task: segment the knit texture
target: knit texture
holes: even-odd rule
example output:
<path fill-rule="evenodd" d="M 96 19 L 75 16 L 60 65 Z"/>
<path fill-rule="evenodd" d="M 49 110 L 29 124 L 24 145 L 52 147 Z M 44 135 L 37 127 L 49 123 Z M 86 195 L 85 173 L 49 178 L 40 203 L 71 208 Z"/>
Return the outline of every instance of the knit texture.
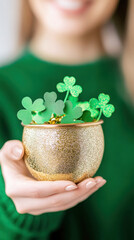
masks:
<path fill-rule="evenodd" d="M 77 83 L 83 87 L 83 92 L 80 96 L 79 101 L 86 101 L 93 97 L 97 97 L 99 93 L 105 93 L 111 95 L 111 102 L 116 106 L 116 111 L 110 119 L 105 119 L 103 127 L 105 138 L 105 151 L 102 163 L 96 175 L 101 175 L 107 180 L 107 184 L 92 196 L 75 207 L 68 210 L 54 213 L 47 213 L 37 216 L 33 216 L 29 214 L 18 214 L 12 201 L 5 193 L 5 184 L 0 170 L 0 240 L 31 240 L 35 239 L 44 240 L 56 239 L 67 240 L 108 240 L 123 240 L 134 239 L 134 232 L 133 228 L 134 218 L 133 202 L 134 198 L 133 188 L 134 184 L 134 160 L 133 156 L 134 140 L 134 110 L 130 104 L 124 86 L 123 79 L 118 62 L 115 58 L 104 57 L 94 62 L 77 65 L 65 65 L 44 61 L 33 55 L 30 51 L 26 50 L 16 61 L 0 69 L 0 148 L 6 140 L 20 139 L 21 141 L 23 128 L 16 116 L 18 110 L 22 108 L 21 101 L 23 97 L 28 96 L 34 100 L 43 96 L 44 92 L 56 91 L 56 84 L 61 81 L 66 76 L 73 76 L 77 79 Z M 58 93 L 58 97 L 64 100 L 64 93 Z"/>

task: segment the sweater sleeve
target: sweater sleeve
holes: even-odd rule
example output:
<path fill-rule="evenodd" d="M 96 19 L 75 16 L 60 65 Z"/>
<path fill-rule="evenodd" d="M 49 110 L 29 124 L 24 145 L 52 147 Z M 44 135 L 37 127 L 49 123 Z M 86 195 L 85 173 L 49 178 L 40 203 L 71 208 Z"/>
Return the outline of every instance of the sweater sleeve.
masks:
<path fill-rule="evenodd" d="M 45 240 L 49 240 L 51 233 L 59 228 L 61 224 L 64 215 L 64 211 L 58 212 L 46 213 L 38 216 L 34 216 L 29 214 L 19 214 L 16 210 L 15 206 L 12 200 L 6 195 L 5 190 L 5 185 L 4 180 L 2 174 L 1 167 L 0 170 L 0 233 L 1 239 L 12 240 L 18 239 L 22 240 L 24 239 L 29 240 L 36 239 Z M 13 136 L 15 131 L 12 131 L 12 127 L 13 121 L 17 130 L 16 124 L 17 124 L 16 116 L 14 117 L 16 110 L 14 112 L 14 100 L 11 95 L 12 89 L 7 89 L 2 86 L 7 86 L 3 80 L 4 84 L 3 85 L 0 76 L 0 149 L 7 140 L 11 140 L 18 135 Z M 11 106 L 13 102 L 13 107 Z M 13 109 L 11 112 L 11 108 Z"/>
<path fill-rule="evenodd" d="M 5 142 L 6 142 L 6 138 L 4 133 L 4 129 L 2 115 L 2 111 L 0 111 L 0 150 Z"/>

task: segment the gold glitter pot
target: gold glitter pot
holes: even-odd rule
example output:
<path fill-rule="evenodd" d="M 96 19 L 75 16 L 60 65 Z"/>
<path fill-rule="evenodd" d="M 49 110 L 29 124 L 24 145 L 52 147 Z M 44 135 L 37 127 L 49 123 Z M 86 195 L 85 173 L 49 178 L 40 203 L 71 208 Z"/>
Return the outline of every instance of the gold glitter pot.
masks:
<path fill-rule="evenodd" d="M 41 180 L 68 180 L 73 181 L 77 183 L 89 177 L 91 177 L 95 174 L 99 167 L 103 156 L 104 148 L 104 138 L 103 131 L 101 125 L 103 122 L 102 120 L 98 122 L 87 123 L 69 124 L 56 124 L 52 125 L 48 124 L 42 125 L 25 125 L 23 133 L 23 142 L 25 150 L 24 158 L 26 165 L 30 172 L 36 179 Z"/>

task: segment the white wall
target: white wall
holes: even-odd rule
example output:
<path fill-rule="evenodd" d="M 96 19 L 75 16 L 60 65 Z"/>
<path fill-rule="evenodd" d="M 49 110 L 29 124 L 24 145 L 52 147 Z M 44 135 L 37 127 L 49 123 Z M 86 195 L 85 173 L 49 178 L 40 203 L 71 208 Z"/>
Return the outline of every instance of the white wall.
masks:
<path fill-rule="evenodd" d="M 21 0 L 0 0 L 0 65 L 1 65 L 9 61 L 14 58 L 14 57 L 17 53 L 18 47 L 18 39 L 20 23 L 20 18 L 21 4 Z"/>

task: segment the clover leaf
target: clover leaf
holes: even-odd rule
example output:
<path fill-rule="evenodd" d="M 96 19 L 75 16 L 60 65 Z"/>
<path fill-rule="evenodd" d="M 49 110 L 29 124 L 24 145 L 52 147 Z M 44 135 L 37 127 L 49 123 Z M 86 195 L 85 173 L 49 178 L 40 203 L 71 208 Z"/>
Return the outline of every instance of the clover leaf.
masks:
<path fill-rule="evenodd" d="M 99 111 L 96 109 L 94 109 L 90 107 L 88 109 L 91 113 L 91 117 L 93 118 L 97 118 L 98 114 L 99 116 Z"/>
<path fill-rule="evenodd" d="M 57 86 L 56 85 L 58 91 L 61 92 L 66 92 L 67 90 L 67 93 L 64 100 L 64 104 L 67 100 L 69 95 L 69 93 L 74 97 L 78 97 L 79 95 L 82 91 L 82 87 L 78 85 L 75 85 L 76 81 L 77 80 L 73 77 L 70 77 L 66 76 L 63 80 L 64 83 L 58 83 Z"/>
<path fill-rule="evenodd" d="M 66 101 L 64 111 L 65 115 L 66 116 L 62 118 L 61 123 L 63 124 L 67 123 L 65 124 L 70 123 L 81 123 L 84 121 L 78 120 L 76 119 L 79 119 L 82 115 L 82 109 L 79 107 L 74 107 L 73 109 L 73 103 L 72 105 L 71 101 L 67 100 L 69 101 Z"/>
<path fill-rule="evenodd" d="M 81 107 L 83 112 L 87 110 L 88 110 L 85 114 L 84 116 L 83 114 L 84 119 L 86 115 L 87 116 L 89 117 L 89 115 L 91 112 L 90 121 L 92 117 L 92 122 L 93 120 L 93 119 L 97 117 L 99 115 L 99 111 L 95 109 L 92 109 L 90 106 L 90 105 L 88 101 L 82 102 L 78 102 L 78 98 L 71 96 L 69 96 L 69 99 L 72 103 L 74 108 L 75 106 L 79 107 L 77 106 Z M 90 113 L 89 112 L 90 110 Z"/>
<path fill-rule="evenodd" d="M 88 109 L 89 107 L 89 102 L 85 101 L 86 102 L 79 102 L 78 101 L 77 106 L 79 106 L 83 109 L 81 110 L 84 111 Z"/>
<path fill-rule="evenodd" d="M 108 118 L 111 117 L 112 113 L 115 111 L 115 107 L 111 104 L 108 104 L 110 100 L 110 96 L 103 93 L 99 94 L 99 95 L 98 99 L 94 98 L 91 99 L 89 103 L 90 103 L 90 107 L 92 110 L 96 110 L 96 109 L 100 108 L 100 112 L 98 117 L 97 120 L 97 121 L 100 120 L 100 119 L 103 112 L 104 116 Z"/>
<path fill-rule="evenodd" d="M 24 125 L 27 125 L 31 123 L 32 121 L 32 116 L 31 111 L 27 110 L 20 110 L 19 112 L 18 110 L 17 116 L 19 120 L 21 120 Z"/>
<path fill-rule="evenodd" d="M 91 107 L 90 102 L 89 103 L 89 107 L 86 109 L 89 110 L 91 113 L 91 117 L 93 118 L 97 118 L 97 117 L 99 114 L 99 110 L 96 109 Z"/>
<path fill-rule="evenodd" d="M 64 108 L 64 102 L 61 100 L 56 101 L 57 99 L 57 94 L 54 92 L 46 92 L 44 95 L 45 103 L 44 101 L 45 108 L 46 108 L 44 112 L 41 113 L 41 115 L 45 122 L 49 121 L 53 113 L 54 114 L 59 115 L 59 116 L 64 114 L 63 110 Z"/>
<path fill-rule="evenodd" d="M 93 108 L 91 108 L 90 103 L 87 101 L 83 102 L 79 102 L 78 101 L 77 106 L 80 106 L 81 107 L 83 112 L 87 110 L 91 112 L 91 116 L 92 118 L 96 118 L 99 114 L 99 111 Z"/>
<path fill-rule="evenodd" d="M 44 111 L 45 109 L 44 102 L 43 104 L 43 99 L 39 99 L 35 100 L 32 104 L 32 102 L 31 98 L 27 97 L 26 97 L 22 99 L 22 106 L 26 109 L 23 109 L 19 111 L 18 110 L 17 116 L 23 123 L 24 124 L 26 125 L 31 123 L 33 119 L 36 123 L 43 123 L 42 120 L 42 118 L 40 116 L 40 112 Z"/>
<path fill-rule="evenodd" d="M 93 122 L 94 119 L 91 117 L 91 112 L 87 110 L 85 111 L 84 111 L 81 119 L 83 120 L 81 121 L 88 122 Z"/>
<path fill-rule="evenodd" d="M 72 102 L 73 106 L 73 107 L 77 106 L 78 102 L 78 97 L 73 97 L 71 94 L 68 99 L 69 100 Z"/>
<path fill-rule="evenodd" d="M 57 83 L 57 90 L 60 92 L 66 92 L 66 95 L 64 101 L 60 100 L 57 100 L 57 94 L 54 92 L 46 92 L 44 95 L 44 99 L 38 99 L 32 102 L 31 98 L 27 97 L 22 99 L 22 106 L 25 108 L 18 111 L 17 116 L 25 125 L 32 124 L 43 124 L 47 122 L 49 124 L 60 124 L 60 123 L 64 124 L 90 122 L 99 121 L 103 112 L 104 116 L 109 118 L 115 110 L 114 106 L 111 104 L 109 104 L 110 99 L 109 95 L 103 93 L 99 94 L 98 99 L 93 98 L 89 101 L 81 102 L 78 101 L 78 97 L 82 90 L 81 86 L 76 85 L 76 78 L 72 77 L 65 76 L 62 83 Z M 69 101 L 68 99 L 69 96 Z"/>

